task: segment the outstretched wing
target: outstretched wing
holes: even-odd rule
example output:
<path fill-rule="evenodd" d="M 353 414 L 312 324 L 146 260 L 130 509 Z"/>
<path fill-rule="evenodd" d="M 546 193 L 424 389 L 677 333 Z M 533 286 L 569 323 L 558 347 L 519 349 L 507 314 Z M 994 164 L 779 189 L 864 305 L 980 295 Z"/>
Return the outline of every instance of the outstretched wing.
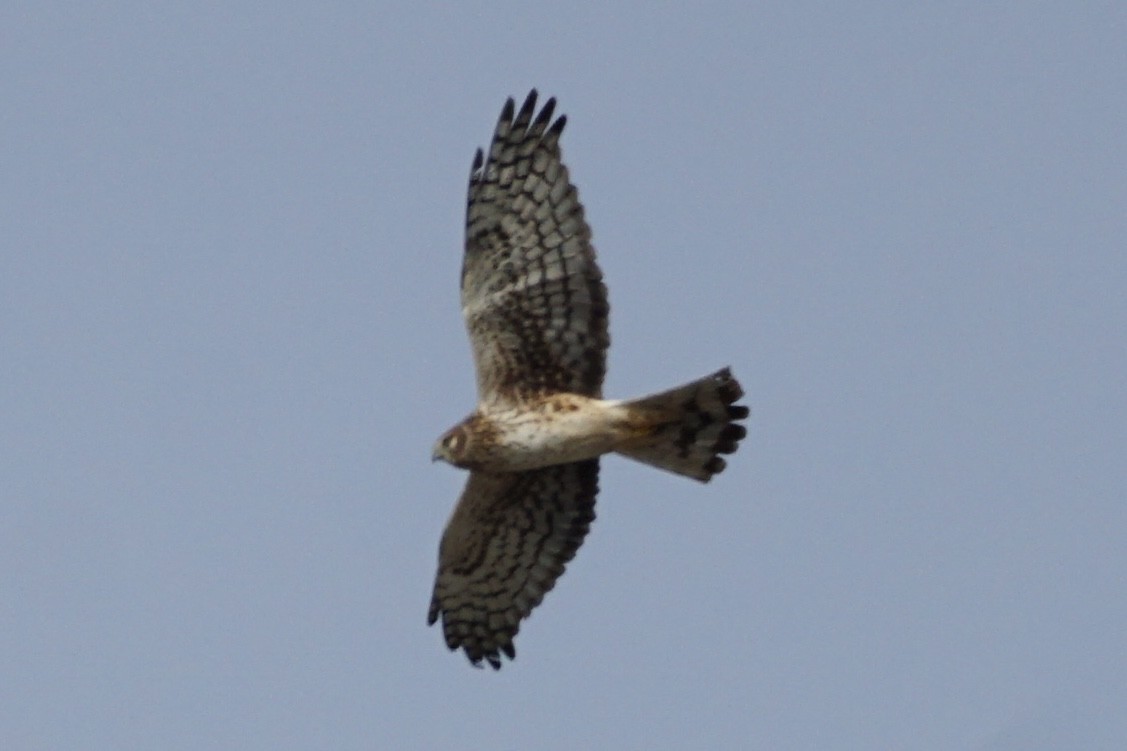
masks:
<path fill-rule="evenodd" d="M 501 666 L 501 654 L 515 658 L 514 639 L 522 619 L 529 615 L 559 578 L 581 544 L 593 519 L 598 483 L 598 459 L 503 475 L 471 471 L 465 490 L 445 530 L 440 546 L 438 571 L 428 618 L 430 625 L 442 617 L 445 642 L 452 651 L 461 648 L 476 667 L 485 659 L 495 670 Z"/>
<path fill-rule="evenodd" d="M 552 118 L 556 100 L 550 98 L 533 120 L 538 93 L 533 89 L 514 118 L 514 101 L 507 100 L 495 130 L 487 160 L 479 148 L 475 156 L 469 182 L 465 255 L 462 274 L 462 305 L 475 359 L 479 397 L 482 402 L 514 402 L 530 395 L 564 391 L 599 397 L 605 370 L 605 354 L 609 345 L 607 296 L 578 194 L 561 159 L 559 139 L 567 117 Z"/>

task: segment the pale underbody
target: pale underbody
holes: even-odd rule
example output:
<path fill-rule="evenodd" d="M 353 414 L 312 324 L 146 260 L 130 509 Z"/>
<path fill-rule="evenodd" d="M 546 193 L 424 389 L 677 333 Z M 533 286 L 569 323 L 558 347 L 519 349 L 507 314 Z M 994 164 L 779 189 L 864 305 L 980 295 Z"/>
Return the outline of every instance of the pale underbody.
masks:
<path fill-rule="evenodd" d="M 515 472 L 590 459 L 612 452 L 636 439 L 650 434 L 656 426 L 655 417 L 622 401 L 597 399 L 569 393 L 559 393 L 515 405 L 484 405 L 463 422 L 444 435 L 436 447 L 435 456 L 461 467 L 492 472 Z M 453 445 L 448 445 L 451 436 L 455 436 Z M 486 434 L 490 436 L 489 440 L 479 439 Z"/>

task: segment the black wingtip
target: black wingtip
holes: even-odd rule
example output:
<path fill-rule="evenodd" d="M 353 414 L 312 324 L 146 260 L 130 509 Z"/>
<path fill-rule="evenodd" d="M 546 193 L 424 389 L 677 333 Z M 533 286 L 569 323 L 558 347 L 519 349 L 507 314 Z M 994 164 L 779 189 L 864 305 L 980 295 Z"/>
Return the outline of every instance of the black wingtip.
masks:
<path fill-rule="evenodd" d="M 534 88 L 525 100 L 516 116 L 514 123 L 515 129 L 522 132 L 532 120 L 532 115 L 536 106 L 537 94 Z"/>
<path fill-rule="evenodd" d="M 567 122 L 567 114 L 560 116 L 552 125 L 548 130 L 547 135 L 558 139 L 559 136 L 562 132 Z"/>
<path fill-rule="evenodd" d="M 503 107 L 502 112 L 499 118 L 499 123 L 510 122 L 512 121 L 515 109 L 515 103 L 513 97 L 508 97 Z"/>
<path fill-rule="evenodd" d="M 553 115 L 557 100 L 553 97 L 547 100 L 535 120 L 534 127 L 542 131 L 547 125 Z"/>

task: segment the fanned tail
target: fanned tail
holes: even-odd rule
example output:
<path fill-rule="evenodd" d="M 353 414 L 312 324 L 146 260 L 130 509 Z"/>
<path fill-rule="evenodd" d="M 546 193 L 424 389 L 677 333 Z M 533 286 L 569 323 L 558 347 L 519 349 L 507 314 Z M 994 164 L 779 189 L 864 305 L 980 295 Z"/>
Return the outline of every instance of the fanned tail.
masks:
<path fill-rule="evenodd" d="M 653 425 L 644 436 L 631 439 L 617 447 L 615 452 L 644 463 L 705 482 L 725 468 L 726 463 L 720 454 L 733 454 L 746 434 L 746 428 L 737 422 L 749 417 L 749 407 L 735 404 L 743 395 L 743 389 L 727 367 L 706 377 L 661 393 L 626 402 L 625 406 L 642 422 Z"/>

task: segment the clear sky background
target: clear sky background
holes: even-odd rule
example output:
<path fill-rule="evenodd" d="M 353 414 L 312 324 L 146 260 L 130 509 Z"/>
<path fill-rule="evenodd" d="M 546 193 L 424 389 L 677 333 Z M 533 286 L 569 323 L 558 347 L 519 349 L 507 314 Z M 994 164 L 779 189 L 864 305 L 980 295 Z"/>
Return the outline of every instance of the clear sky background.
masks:
<path fill-rule="evenodd" d="M 0 12 L 0 748 L 13 751 L 48 749 L 983 749 L 1127 749 L 1127 8 L 1118 2 L 898 3 L 503 4 L 13 3 Z M 587 209 L 612 299 L 609 396 L 645 394 L 731 365 L 748 390 L 750 435 L 726 472 L 707 487 L 616 458 L 605 460 L 597 520 L 577 559 L 517 637 L 518 658 L 499 673 L 474 670 L 425 623 L 439 536 L 465 475 L 429 461 L 433 438 L 472 409 L 475 387 L 457 297 L 466 180 L 474 148 L 486 144 L 505 98 L 536 86 L 570 116 L 563 149 Z"/>

